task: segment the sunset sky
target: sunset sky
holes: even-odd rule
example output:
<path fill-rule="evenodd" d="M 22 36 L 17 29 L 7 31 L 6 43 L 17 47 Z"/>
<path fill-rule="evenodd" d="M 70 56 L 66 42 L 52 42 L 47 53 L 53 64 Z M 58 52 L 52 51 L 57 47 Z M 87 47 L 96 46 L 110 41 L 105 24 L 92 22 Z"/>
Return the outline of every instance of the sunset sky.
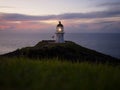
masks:
<path fill-rule="evenodd" d="M 51 32 L 55 32 L 55 27 L 59 20 L 61 20 L 65 27 L 66 32 L 70 32 L 77 33 L 85 32 L 96 33 L 96 32 L 103 33 L 120 33 L 120 0 L 0 0 L 0 32 L 3 31 L 13 31 L 32 32 L 47 32 L 47 33 Z"/>

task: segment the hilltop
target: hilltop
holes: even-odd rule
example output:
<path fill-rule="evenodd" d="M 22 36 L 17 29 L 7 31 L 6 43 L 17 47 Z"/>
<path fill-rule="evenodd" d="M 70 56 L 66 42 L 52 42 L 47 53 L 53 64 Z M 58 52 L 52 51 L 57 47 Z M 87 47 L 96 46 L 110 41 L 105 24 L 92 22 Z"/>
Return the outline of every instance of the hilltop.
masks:
<path fill-rule="evenodd" d="M 24 57 L 37 59 L 48 58 L 48 59 L 51 58 L 57 58 L 63 60 L 73 61 L 73 62 L 77 61 L 81 62 L 82 61 L 95 62 L 99 63 L 99 62 L 103 63 L 107 62 L 114 63 L 120 63 L 120 60 L 116 58 L 112 57 L 108 55 L 103 54 L 98 52 L 81 46 L 75 43 L 70 41 L 66 41 L 65 43 L 54 43 L 54 41 L 46 40 L 42 40 L 44 41 L 40 41 L 39 43 L 32 47 L 26 47 L 21 49 L 17 49 L 17 50 L 0 56 L 5 57 Z"/>
<path fill-rule="evenodd" d="M 17 50 L 3 55 L 1 56 L 14 57 L 21 57 L 36 58 L 56 58 L 69 60 L 76 61 L 76 60 L 83 61 L 98 62 L 112 62 L 113 60 L 117 61 L 118 59 L 115 58 L 108 55 L 103 54 L 93 50 L 83 47 L 75 43 L 70 41 L 66 41 L 65 43 L 55 43 L 52 41 L 42 40 L 44 41 L 39 42 L 39 43 L 32 47 L 26 47 L 21 49 L 17 49 Z"/>

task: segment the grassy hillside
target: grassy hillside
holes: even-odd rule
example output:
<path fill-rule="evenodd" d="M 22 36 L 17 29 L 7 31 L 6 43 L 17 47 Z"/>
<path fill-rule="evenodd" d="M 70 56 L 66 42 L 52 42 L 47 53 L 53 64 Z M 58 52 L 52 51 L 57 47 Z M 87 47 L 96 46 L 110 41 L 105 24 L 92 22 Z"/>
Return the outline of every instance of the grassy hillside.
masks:
<path fill-rule="evenodd" d="M 44 58 L 48 58 L 51 59 L 56 57 L 63 60 L 66 60 L 74 62 L 78 61 L 81 62 L 86 61 L 98 63 L 104 63 L 108 62 L 113 64 L 114 63 L 120 63 L 120 60 L 117 59 L 107 55 L 105 55 L 96 51 L 92 50 L 89 49 L 81 46 L 75 43 L 70 41 L 66 41 L 65 43 L 55 43 L 48 41 L 42 41 L 40 42 L 36 45 L 33 47 L 27 47 L 20 49 L 17 50 L 13 52 L 3 55 L 5 57 L 24 57 L 36 59 L 38 58 L 40 59 Z"/>
<path fill-rule="evenodd" d="M 57 59 L 52 59 L 36 60 L 32 60 L 25 58 L 4 58 L 0 60 L 0 90 L 120 90 L 120 66 L 112 66 L 105 64 L 93 64 L 85 62 L 83 63 L 73 63 L 65 61 L 64 62 L 60 61 Z"/>

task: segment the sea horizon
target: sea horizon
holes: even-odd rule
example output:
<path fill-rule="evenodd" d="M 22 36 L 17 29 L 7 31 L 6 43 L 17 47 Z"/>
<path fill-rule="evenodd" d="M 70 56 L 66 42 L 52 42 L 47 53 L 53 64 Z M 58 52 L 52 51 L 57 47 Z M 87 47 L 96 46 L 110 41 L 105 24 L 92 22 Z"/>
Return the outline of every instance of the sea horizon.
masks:
<path fill-rule="evenodd" d="M 119 39 L 120 37 L 120 33 L 65 33 L 65 37 L 64 35 L 65 40 L 72 41 L 82 46 L 102 53 L 105 54 L 118 58 L 120 58 L 120 43 Z M 36 45 L 39 41 L 45 40 L 54 40 L 55 38 L 54 39 L 51 37 L 55 34 L 53 33 L 26 33 L 20 32 L 22 33 L 15 32 L 12 32 L 8 33 L 0 33 L 0 55 L 3 54 L 11 52 L 17 49 L 20 49 L 24 47 L 32 46 Z"/>

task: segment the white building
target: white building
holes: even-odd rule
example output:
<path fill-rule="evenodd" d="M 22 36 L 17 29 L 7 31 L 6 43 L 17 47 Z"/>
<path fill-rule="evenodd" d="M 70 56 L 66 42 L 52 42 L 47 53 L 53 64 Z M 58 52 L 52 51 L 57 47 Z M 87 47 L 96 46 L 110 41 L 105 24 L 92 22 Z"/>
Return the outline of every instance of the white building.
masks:
<path fill-rule="evenodd" d="M 61 21 L 59 21 L 59 23 L 56 28 L 56 43 L 64 43 L 65 42 L 64 39 L 64 27 L 61 23 Z"/>

